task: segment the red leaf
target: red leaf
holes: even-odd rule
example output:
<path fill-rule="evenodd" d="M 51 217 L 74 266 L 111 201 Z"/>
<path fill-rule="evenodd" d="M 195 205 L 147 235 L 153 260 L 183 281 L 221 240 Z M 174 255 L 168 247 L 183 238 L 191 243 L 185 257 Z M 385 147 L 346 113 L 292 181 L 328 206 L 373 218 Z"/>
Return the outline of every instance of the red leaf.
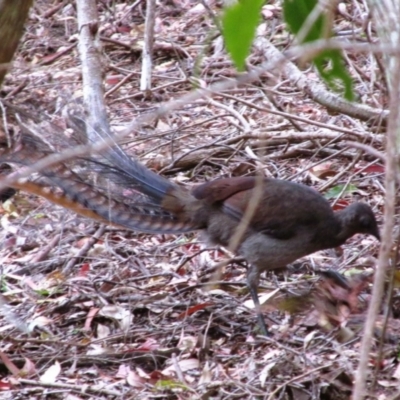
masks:
<path fill-rule="evenodd" d="M 178 315 L 178 319 L 182 319 L 187 316 L 191 315 L 196 312 L 200 310 L 202 310 L 209 306 L 215 304 L 213 303 L 210 302 L 206 303 L 202 303 L 194 306 L 190 308 L 184 312 Z"/>
<path fill-rule="evenodd" d="M 111 75 L 106 78 L 106 83 L 109 85 L 115 85 L 119 83 L 122 79 L 122 76 L 120 75 Z"/>
<path fill-rule="evenodd" d="M 157 370 L 156 370 L 154 371 L 153 371 L 149 374 L 150 378 L 154 380 L 158 380 L 163 378 L 163 376 L 162 372 L 161 372 Z"/>
<path fill-rule="evenodd" d="M 90 271 L 90 264 L 88 263 L 84 263 L 81 267 L 77 275 L 81 277 L 86 277 Z"/>
<path fill-rule="evenodd" d="M 5 382 L 1 380 L 0 381 L 0 390 L 6 391 L 4 390 L 9 390 L 13 387 L 12 386 L 10 382 Z"/>
<path fill-rule="evenodd" d="M 334 209 L 332 210 L 338 211 L 336 210 L 341 210 L 349 206 L 349 202 L 345 200 L 340 200 L 335 203 L 335 204 L 332 208 Z"/>
<path fill-rule="evenodd" d="M 356 173 L 360 172 L 367 173 L 384 173 L 385 169 L 383 165 L 377 164 L 373 164 L 375 165 L 371 165 L 365 168 L 356 168 L 355 171 Z"/>

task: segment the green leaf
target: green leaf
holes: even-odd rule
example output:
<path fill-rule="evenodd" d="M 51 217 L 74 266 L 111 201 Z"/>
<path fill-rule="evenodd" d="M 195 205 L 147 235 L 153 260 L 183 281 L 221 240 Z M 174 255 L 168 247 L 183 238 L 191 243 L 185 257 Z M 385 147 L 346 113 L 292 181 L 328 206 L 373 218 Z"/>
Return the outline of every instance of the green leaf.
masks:
<path fill-rule="evenodd" d="M 240 0 L 232 6 L 225 9 L 222 19 L 222 29 L 226 48 L 237 68 L 240 71 L 244 70 L 245 60 L 249 53 L 255 34 L 256 29 L 260 19 L 262 5 L 264 4 L 264 0 Z"/>
<path fill-rule="evenodd" d="M 51 293 L 48 289 L 37 289 L 39 290 L 35 290 L 35 293 L 40 296 L 43 297 L 49 297 Z"/>
<path fill-rule="evenodd" d="M 317 4 L 318 0 L 284 0 L 283 7 L 284 19 L 287 24 L 289 29 L 293 34 L 297 34 L 302 27 L 308 16 Z M 311 26 L 307 35 L 304 42 L 309 42 L 317 40 L 322 36 L 325 23 L 325 17 L 322 13 L 315 22 L 313 26 Z"/>
<path fill-rule="evenodd" d="M 354 98 L 352 80 L 347 70 L 340 50 L 324 50 L 312 60 L 320 75 L 331 89 L 337 92 L 343 92 L 344 97 L 351 102 Z M 290 31 L 295 34 L 299 32 L 307 18 L 317 3 L 317 0 L 284 0 L 283 8 L 284 14 L 284 18 Z M 331 38 L 332 32 L 326 32 L 326 26 L 328 22 L 325 15 L 322 13 L 310 28 L 303 42 L 311 42 L 320 39 L 326 39 L 326 35 Z"/>
<path fill-rule="evenodd" d="M 169 390 L 176 389 L 183 389 L 187 390 L 188 388 L 188 386 L 178 382 L 171 380 L 163 379 L 165 380 L 161 380 L 157 381 L 156 385 L 154 386 L 158 389 L 164 389 L 162 390 L 169 389 Z"/>
<path fill-rule="evenodd" d="M 316 57 L 315 57 L 313 61 L 321 76 L 332 90 L 339 92 L 344 89 L 344 97 L 350 101 L 354 98 L 352 87 L 352 79 L 345 68 L 342 56 L 340 50 L 325 50 Z"/>
<path fill-rule="evenodd" d="M 323 196 L 327 199 L 335 199 L 339 197 L 341 195 L 342 197 L 348 194 L 352 194 L 358 190 L 356 186 L 351 184 L 349 185 L 345 188 L 345 184 L 341 184 L 333 187 L 327 191 Z"/>
<path fill-rule="evenodd" d="M 35 219 L 40 219 L 45 217 L 47 215 L 43 213 L 37 213 L 32 217 Z"/>

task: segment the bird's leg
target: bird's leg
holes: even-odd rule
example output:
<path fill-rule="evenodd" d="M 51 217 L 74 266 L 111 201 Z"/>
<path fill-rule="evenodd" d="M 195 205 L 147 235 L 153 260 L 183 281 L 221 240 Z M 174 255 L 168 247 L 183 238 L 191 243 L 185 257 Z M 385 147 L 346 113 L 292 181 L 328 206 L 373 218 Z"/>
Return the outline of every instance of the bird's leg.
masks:
<path fill-rule="evenodd" d="M 259 282 L 259 273 L 257 268 L 255 265 L 251 265 L 248 270 L 247 277 L 247 284 L 254 303 L 258 321 L 258 323 L 263 335 L 269 336 L 269 332 L 264 319 L 263 315 L 262 315 L 260 302 L 258 296 L 258 290 L 257 290 Z"/>

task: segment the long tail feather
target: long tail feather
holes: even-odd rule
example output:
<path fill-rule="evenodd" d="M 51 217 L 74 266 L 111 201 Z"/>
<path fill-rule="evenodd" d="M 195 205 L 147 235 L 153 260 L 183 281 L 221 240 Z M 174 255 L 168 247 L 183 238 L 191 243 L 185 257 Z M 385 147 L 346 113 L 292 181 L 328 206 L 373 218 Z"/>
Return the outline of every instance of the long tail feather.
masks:
<path fill-rule="evenodd" d="M 64 164 L 60 163 L 40 172 L 51 184 L 46 185 L 26 180 L 21 180 L 11 185 L 15 189 L 19 189 L 45 198 L 54 203 L 71 210 L 81 215 L 107 223 L 124 227 L 130 229 L 150 233 L 181 233 L 195 230 L 200 228 L 196 222 L 186 218 L 178 218 L 177 214 L 165 209 L 151 198 L 146 199 L 146 196 L 133 194 L 125 201 L 114 196 L 108 195 L 82 179 Z M 20 143 L 16 152 L 4 151 L 0 156 L 0 162 L 7 162 L 25 166 L 31 165 L 48 154 L 44 151 L 35 148 L 35 140 L 28 139 Z M 60 189 L 58 192 L 54 186 Z"/>

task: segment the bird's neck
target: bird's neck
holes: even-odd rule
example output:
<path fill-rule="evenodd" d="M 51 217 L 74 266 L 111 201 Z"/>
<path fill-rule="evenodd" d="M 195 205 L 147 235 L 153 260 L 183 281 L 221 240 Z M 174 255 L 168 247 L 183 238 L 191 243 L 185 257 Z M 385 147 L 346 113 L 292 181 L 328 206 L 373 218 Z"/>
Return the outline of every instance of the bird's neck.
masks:
<path fill-rule="evenodd" d="M 338 222 L 340 228 L 336 236 L 337 246 L 342 245 L 348 239 L 357 233 L 352 216 L 352 214 L 349 209 L 344 209 L 335 212 L 335 217 Z"/>

